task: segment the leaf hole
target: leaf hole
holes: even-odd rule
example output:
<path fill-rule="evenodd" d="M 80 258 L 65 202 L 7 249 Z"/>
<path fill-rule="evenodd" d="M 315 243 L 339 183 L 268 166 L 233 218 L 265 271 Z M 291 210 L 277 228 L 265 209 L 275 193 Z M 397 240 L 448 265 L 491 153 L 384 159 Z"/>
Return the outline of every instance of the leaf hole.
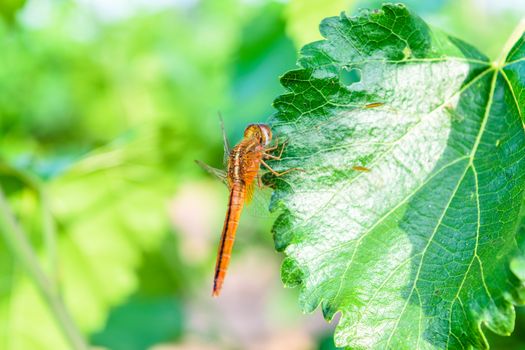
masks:
<path fill-rule="evenodd" d="M 343 68 L 340 72 L 340 74 L 339 78 L 341 83 L 347 86 L 349 86 L 355 83 L 357 83 L 361 81 L 361 70 L 356 68 L 352 68 L 344 67 Z"/>

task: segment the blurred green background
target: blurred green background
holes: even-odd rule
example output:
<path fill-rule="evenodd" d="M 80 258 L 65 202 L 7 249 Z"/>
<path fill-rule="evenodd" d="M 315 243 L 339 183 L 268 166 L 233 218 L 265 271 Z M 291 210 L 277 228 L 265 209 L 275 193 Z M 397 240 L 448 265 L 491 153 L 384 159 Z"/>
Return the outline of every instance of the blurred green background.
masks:
<path fill-rule="evenodd" d="M 325 324 L 319 313 L 303 316 L 297 303 L 297 291 L 283 288 L 278 274 L 281 256 L 273 250 L 270 217 L 243 216 L 231 266 L 221 298 L 210 298 L 214 262 L 228 191 L 194 164 L 196 158 L 218 167 L 222 165 L 222 145 L 217 113 L 222 112 L 230 140 L 237 141 L 247 123 L 267 120 L 272 113 L 271 101 L 282 92 L 277 78 L 294 66 L 300 46 L 319 37 L 318 24 L 323 17 L 380 5 L 381 1 L 159 0 L 0 0 L 0 185 L 23 226 L 51 284 L 56 285 L 82 333 L 93 346 L 118 350 L 166 349 L 335 349 L 331 339 L 332 325 Z M 0 238 L 0 350 L 70 349 L 63 333 L 29 277 L 4 240 Z M 524 0 L 454 0 L 414 1 L 404 2 L 427 21 L 471 43 L 494 59 L 511 31 L 525 13 Z M 520 309 L 513 337 L 490 337 L 495 349 L 525 349 L 525 313 Z"/>

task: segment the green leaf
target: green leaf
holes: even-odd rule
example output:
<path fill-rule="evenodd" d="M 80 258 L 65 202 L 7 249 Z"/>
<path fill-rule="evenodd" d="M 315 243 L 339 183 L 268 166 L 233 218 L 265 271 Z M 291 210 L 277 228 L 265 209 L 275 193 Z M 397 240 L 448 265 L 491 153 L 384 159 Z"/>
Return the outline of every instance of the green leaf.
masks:
<path fill-rule="evenodd" d="M 287 72 L 281 80 L 288 92 L 277 98 L 274 104 L 278 111 L 271 122 L 278 137 L 289 140 L 282 161 L 271 163 L 276 170 L 299 167 L 305 170 L 276 180 L 273 207 L 284 210 L 274 226 L 276 248 L 287 254 L 282 269 L 283 282 L 289 286 L 301 286 L 300 302 L 305 312 L 310 312 L 320 305 L 327 320 L 340 311 L 341 317 L 335 333 L 336 345 L 355 349 L 435 349 L 488 348 L 481 326 L 507 336 L 514 328 L 514 305 L 523 303 L 524 269 L 516 240 L 516 230 L 525 187 L 525 135 L 522 122 L 525 93 L 525 49 L 523 36 L 501 61 L 493 63 L 471 46 L 430 27 L 402 5 L 389 4 L 376 11 L 364 11 L 355 17 L 340 16 L 324 19 L 320 28 L 325 40 L 304 46 L 297 70 Z M 355 166 L 368 167 L 369 172 L 354 170 Z"/>

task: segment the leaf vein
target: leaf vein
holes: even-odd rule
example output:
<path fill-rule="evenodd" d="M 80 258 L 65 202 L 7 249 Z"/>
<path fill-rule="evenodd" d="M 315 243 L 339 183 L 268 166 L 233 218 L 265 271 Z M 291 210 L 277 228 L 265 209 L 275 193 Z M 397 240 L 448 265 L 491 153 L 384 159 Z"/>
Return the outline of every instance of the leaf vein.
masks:
<path fill-rule="evenodd" d="M 446 214 L 449 208 L 451 203 L 460 187 L 469 167 L 467 166 L 462 174 L 459 179 L 442 213 L 438 220 L 434 229 L 427 243 L 422 252 L 422 256 L 418 267 L 411 290 L 407 298 L 402 311 L 396 321 L 388 339 L 387 343 L 387 347 L 388 347 L 395 332 L 396 331 L 401 318 L 407 306 L 416 287 L 420 272 L 423 265 L 423 261 L 428 248 L 432 242 L 442 221 Z"/>
<path fill-rule="evenodd" d="M 525 132 L 525 119 L 522 113 L 520 104 L 519 103 L 511 83 L 504 69 L 501 69 L 500 72 L 508 86 L 512 96 L 517 108 L 519 116 L 520 116 L 523 127 Z"/>

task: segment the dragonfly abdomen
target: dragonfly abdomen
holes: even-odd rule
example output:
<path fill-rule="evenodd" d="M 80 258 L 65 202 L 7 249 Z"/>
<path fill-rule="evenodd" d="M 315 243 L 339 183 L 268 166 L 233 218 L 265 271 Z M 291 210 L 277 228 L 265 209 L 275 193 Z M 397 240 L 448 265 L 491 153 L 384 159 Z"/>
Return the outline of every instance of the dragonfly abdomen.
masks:
<path fill-rule="evenodd" d="M 225 219 L 221 236 L 215 269 L 214 283 L 212 295 L 217 297 L 220 293 L 222 286 L 230 260 L 236 233 L 241 214 L 243 207 L 246 190 L 244 184 L 235 181 L 231 187 L 228 207 Z"/>

